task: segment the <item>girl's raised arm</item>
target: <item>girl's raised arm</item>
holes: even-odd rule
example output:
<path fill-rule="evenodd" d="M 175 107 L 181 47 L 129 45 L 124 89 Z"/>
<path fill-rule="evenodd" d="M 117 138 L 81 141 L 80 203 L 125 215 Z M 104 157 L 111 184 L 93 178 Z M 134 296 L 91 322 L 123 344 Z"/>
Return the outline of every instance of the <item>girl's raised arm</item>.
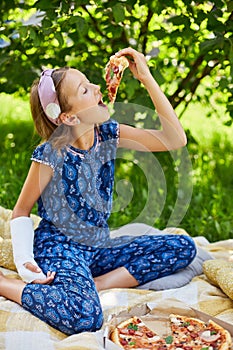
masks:
<path fill-rule="evenodd" d="M 115 54 L 119 57 L 123 55 L 130 56 L 133 60 L 129 59 L 129 68 L 134 76 L 136 78 L 145 86 L 152 100 L 159 117 L 162 126 L 161 130 L 149 129 L 143 129 L 135 128 L 122 124 L 120 126 L 120 141 L 119 146 L 142 151 L 153 151 L 151 152 L 173 150 L 185 146 L 187 141 L 185 133 L 170 103 L 151 74 L 144 55 L 131 48 L 126 48 Z"/>

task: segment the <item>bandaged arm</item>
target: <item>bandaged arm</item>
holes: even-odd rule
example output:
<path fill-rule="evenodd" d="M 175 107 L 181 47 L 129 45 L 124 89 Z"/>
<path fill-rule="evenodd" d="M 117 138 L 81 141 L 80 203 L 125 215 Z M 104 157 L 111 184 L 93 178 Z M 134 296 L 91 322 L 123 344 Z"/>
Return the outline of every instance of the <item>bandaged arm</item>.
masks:
<path fill-rule="evenodd" d="M 16 266 L 18 273 L 22 279 L 24 281 L 28 283 L 38 279 L 47 279 L 43 272 L 33 272 L 28 269 L 23 265 L 29 262 L 39 268 L 37 264 L 34 259 L 33 249 L 34 235 L 33 220 L 29 217 L 22 216 L 14 218 L 10 222 L 10 226 L 12 242 L 13 250 L 14 262 Z"/>

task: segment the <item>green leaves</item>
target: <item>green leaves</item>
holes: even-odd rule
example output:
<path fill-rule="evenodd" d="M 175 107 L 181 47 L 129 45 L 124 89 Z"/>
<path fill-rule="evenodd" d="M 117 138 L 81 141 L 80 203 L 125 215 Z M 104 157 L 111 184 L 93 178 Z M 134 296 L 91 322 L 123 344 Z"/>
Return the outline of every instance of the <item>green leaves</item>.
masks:
<path fill-rule="evenodd" d="M 233 10 L 233 1 L 227 1 L 227 10 L 228 12 L 232 12 Z"/>
<path fill-rule="evenodd" d="M 181 26 L 179 25 L 183 26 L 188 27 L 190 26 L 190 21 L 189 17 L 182 15 L 178 15 L 180 16 L 175 16 L 168 19 L 168 22 L 170 22 L 174 24 L 172 25 Z"/>
<path fill-rule="evenodd" d="M 61 32 L 56 32 L 54 33 L 54 37 L 58 42 L 59 46 L 62 47 L 64 43 L 64 40 Z"/>
<path fill-rule="evenodd" d="M 220 50 L 223 49 L 224 43 L 225 41 L 223 36 L 222 35 L 218 35 L 218 36 L 212 39 L 208 39 L 200 44 L 200 52 L 206 54 L 204 53 L 208 53 L 210 51 L 214 51 L 216 49 Z"/>
<path fill-rule="evenodd" d="M 118 3 L 114 6 L 113 6 L 112 10 L 113 12 L 113 16 L 116 23 L 119 23 L 124 21 L 125 19 L 125 11 L 123 5 L 122 5 L 119 3 Z"/>
<path fill-rule="evenodd" d="M 157 51 L 156 57 L 151 57 L 149 63 L 152 73 L 167 95 L 175 108 L 182 105 L 187 107 L 190 101 L 200 101 L 204 104 L 209 104 L 210 89 L 212 95 L 223 95 L 222 102 L 219 96 L 218 102 L 229 106 L 225 112 L 232 118 L 231 102 L 232 92 L 230 88 L 233 77 L 233 28 L 231 12 L 233 8 L 233 1 L 216 0 L 211 2 L 203 0 L 194 4 L 188 0 L 177 0 L 162 2 L 155 0 L 151 2 L 143 0 L 118 1 L 114 0 L 95 0 L 91 2 L 84 0 L 67 1 L 51 0 L 39 0 L 35 2 L 28 0 L 23 2 L 13 1 L 3 1 L 0 11 L 1 39 L 0 55 L 1 59 L 0 72 L 0 91 L 7 91 L 28 90 L 36 71 L 39 72 L 42 66 L 73 66 L 77 67 L 105 89 L 105 83 L 103 77 L 104 67 L 110 56 L 120 49 L 130 46 L 146 54 Z M 120 87 L 118 99 L 137 102 L 151 108 L 151 103 L 145 92 L 143 96 L 138 82 L 134 80 L 130 72 Z M 18 79 L 17 74 L 24 76 L 25 67 L 31 80 L 27 89 L 26 82 Z M 206 88 L 205 80 L 208 79 L 210 87 Z M 9 77 L 9 70 L 14 74 Z"/>

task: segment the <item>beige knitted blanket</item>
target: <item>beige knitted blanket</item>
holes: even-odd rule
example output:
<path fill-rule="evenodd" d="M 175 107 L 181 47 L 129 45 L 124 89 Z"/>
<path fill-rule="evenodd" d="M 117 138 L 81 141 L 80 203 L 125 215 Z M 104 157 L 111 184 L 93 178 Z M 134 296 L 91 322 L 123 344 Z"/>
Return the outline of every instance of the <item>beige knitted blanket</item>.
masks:
<path fill-rule="evenodd" d="M 196 277 L 188 284 L 180 288 L 161 291 L 156 291 L 133 289 L 113 289 L 100 292 L 100 297 L 106 322 L 109 314 L 117 314 L 124 310 L 128 310 L 134 306 L 151 302 L 160 304 L 165 303 L 167 299 L 173 298 L 197 309 L 228 322 L 233 325 L 233 288 L 230 282 L 233 281 L 233 269 L 230 261 L 233 255 L 233 240 L 222 241 L 214 243 L 209 243 L 202 237 L 195 237 L 194 239 L 198 245 L 210 252 L 216 260 L 212 260 L 205 262 L 205 274 Z M 85 333 L 69 336 L 67 336 L 47 325 L 35 317 L 15 303 L 0 297 L 0 350 L 61 350 L 70 349 L 88 350 L 103 349 L 103 327 L 100 331 L 93 333 Z M 4 208 L 0 207 L 0 270 L 11 278 L 19 278 L 14 267 L 9 229 L 9 223 L 11 211 Z M 229 278 L 228 290 L 223 291 L 222 286 L 218 285 L 226 273 L 228 277 L 232 273 L 231 278 Z M 32 216 L 36 227 L 40 219 L 37 216 Z"/>

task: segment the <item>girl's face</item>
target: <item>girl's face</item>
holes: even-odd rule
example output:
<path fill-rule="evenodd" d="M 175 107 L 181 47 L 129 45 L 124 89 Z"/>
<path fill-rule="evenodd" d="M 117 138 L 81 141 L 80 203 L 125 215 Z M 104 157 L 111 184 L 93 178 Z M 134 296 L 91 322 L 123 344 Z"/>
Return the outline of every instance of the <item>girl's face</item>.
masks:
<path fill-rule="evenodd" d="M 77 115 L 81 123 L 88 124 L 100 124 L 111 118 L 107 107 L 102 101 L 102 95 L 100 91 L 100 86 L 90 83 L 86 76 L 78 70 L 74 69 L 69 69 L 66 73 L 65 77 L 63 81 L 62 89 L 67 99 L 68 103 L 71 108 L 67 113 L 71 115 Z"/>

